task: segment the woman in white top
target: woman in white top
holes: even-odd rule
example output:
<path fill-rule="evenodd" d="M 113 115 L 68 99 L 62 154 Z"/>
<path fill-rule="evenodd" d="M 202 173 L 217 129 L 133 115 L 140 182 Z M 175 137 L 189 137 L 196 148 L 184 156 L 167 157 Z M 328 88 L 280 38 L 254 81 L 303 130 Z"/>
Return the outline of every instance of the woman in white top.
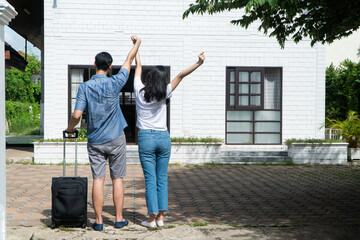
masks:
<path fill-rule="evenodd" d="M 140 223 L 144 226 L 152 228 L 158 226 L 163 227 L 164 214 L 168 209 L 168 188 L 167 183 L 168 177 L 167 173 L 169 160 L 171 151 L 171 142 L 166 123 L 166 100 L 172 96 L 172 93 L 181 81 L 181 80 L 203 64 L 205 57 L 203 52 L 198 56 L 198 60 L 195 64 L 179 73 L 171 83 L 167 84 L 168 75 L 163 66 L 156 66 L 147 74 L 144 83 L 141 80 L 141 76 L 142 70 L 139 53 L 138 52 L 135 59 L 136 63 L 134 86 L 137 116 L 138 138 L 139 155 L 144 174 L 146 185 L 146 197 L 149 219 Z"/>

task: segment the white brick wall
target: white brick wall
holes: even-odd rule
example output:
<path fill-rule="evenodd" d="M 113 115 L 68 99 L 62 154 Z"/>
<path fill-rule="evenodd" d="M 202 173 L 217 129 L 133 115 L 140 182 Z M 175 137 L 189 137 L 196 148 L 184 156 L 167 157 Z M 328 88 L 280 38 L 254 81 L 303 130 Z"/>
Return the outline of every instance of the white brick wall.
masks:
<path fill-rule="evenodd" d="M 182 14 L 191 1 L 154 1 L 80 0 L 76 1 L 64 0 L 57 2 L 57 8 L 53 8 L 53 0 L 44 0 L 45 70 L 45 138 L 61 138 L 61 132 L 67 125 L 68 89 L 68 65 L 92 65 L 96 54 L 101 51 L 108 51 L 113 57 L 115 65 L 121 65 L 132 45 L 129 37 L 134 34 L 139 35 L 143 40 L 140 51 L 143 65 L 166 65 L 171 67 L 171 78 L 175 77 L 179 71 L 196 62 L 198 53 L 205 51 L 207 59 L 203 66 L 184 80 L 174 93 L 171 104 L 171 136 L 193 135 L 225 138 L 225 66 L 258 66 L 265 67 L 274 66 L 283 67 L 283 140 L 293 137 L 324 137 L 324 131 L 319 129 L 324 120 L 325 99 L 324 90 L 325 50 L 323 46 L 310 47 L 310 42 L 306 40 L 296 45 L 292 42 L 287 42 L 285 49 L 281 49 L 274 38 L 270 38 L 257 31 L 257 25 L 251 25 L 248 30 L 229 24 L 230 20 L 238 18 L 241 12 L 237 11 L 210 16 L 192 16 L 182 21 Z"/>

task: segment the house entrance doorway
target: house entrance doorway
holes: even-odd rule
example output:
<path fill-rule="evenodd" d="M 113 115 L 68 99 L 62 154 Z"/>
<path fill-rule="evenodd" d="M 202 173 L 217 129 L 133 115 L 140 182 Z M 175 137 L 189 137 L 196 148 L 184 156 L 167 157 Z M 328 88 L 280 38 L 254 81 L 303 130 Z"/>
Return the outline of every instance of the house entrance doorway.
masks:
<path fill-rule="evenodd" d="M 130 70 L 129 78 L 127 82 L 120 93 L 119 98 L 120 106 L 125 119 L 126 119 L 128 126 L 124 130 L 126 137 L 127 144 L 137 144 L 138 140 L 137 137 L 138 129 L 136 126 L 136 108 L 134 91 L 133 87 L 134 77 L 134 67 Z M 91 79 L 91 77 L 95 74 L 95 70 L 93 66 L 76 66 L 69 66 L 69 82 L 68 95 L 69 97 L 68 116 L 70 120 L 70 118 L 75 106 L 77 93 L 79 86 L 83 83 Z M 86 113 L 85 111 L 80 122 L 76 127 L 79 128 L 86 128 Z M 170 130 L 170 103 L 168 100 L 167 105 L 167 126 Z M 110 71 L 109 76 L 116 75 L 121 68 L 121 66 L 113 66 L 112 70 Z M 152 66 L 143 66 L 142 80 L 146 75 L 150 70 L 151 70 Z M 170 70 L 170 67 L 166 67 L 168 74 L 168 82 L 170 82 L 169 74 Z"/>

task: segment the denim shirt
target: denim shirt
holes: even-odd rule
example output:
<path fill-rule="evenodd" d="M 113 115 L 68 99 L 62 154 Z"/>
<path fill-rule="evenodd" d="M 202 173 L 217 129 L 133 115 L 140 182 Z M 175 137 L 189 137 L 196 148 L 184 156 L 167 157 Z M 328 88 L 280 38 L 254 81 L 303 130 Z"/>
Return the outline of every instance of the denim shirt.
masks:
<path fill-rule="evenodd" d="M 128 80 L 129 74 L 127 69 L 122 68 L 116 75 L 109 77 L 103 74 L 95 75 L 88 81 L 80 85 L 78 91 L 76 101 L 75 110 L 86 111 L 87 121 L 87 130 L 88 142 L 95 145 L 106 143 L 115 139 L 120 136 L 124 128 L 128 126 L 120 108 L 119 97 L 120 92 Z"/>

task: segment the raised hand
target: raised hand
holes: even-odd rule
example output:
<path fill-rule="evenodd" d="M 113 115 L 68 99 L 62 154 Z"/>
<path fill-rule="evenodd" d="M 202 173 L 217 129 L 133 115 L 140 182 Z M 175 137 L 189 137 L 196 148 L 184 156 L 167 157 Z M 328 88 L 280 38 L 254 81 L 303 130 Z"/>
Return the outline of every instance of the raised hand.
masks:
<path fill-rule="evenodd" d="M 137 41 L 141 41 L 140 38 L 135 35 L 133 35 L 132 37 L 131 35 L 131 40 L 132 40 L 134 45 L 135 45 Z"/>
<path fill-rule="evenodd" d="M 204 52 L 203 52 L 201 53 L 200 53 L 198 57 L 200 59 L 198 61 L 202 64 L 204 62 L 205 58 Z"/>

